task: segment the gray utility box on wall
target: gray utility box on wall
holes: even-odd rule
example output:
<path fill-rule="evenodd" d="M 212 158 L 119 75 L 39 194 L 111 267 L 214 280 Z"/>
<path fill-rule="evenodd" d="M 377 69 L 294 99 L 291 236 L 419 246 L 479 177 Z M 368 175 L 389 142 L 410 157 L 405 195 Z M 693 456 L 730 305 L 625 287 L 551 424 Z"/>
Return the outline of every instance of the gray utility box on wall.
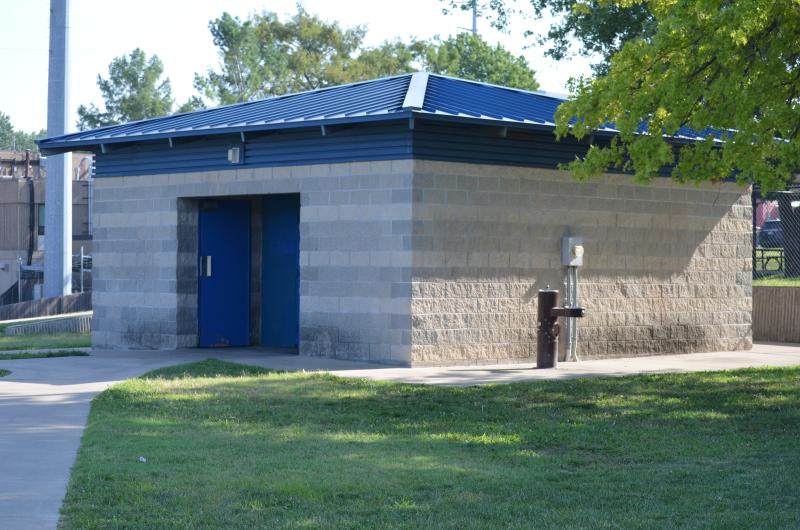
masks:
<path fill-rule="evenodd" d="M 572 237 L 562 237 L 562 266 L 577 267 L 583 266 L 583 258 L 584 250 L 582 238 Z"/>

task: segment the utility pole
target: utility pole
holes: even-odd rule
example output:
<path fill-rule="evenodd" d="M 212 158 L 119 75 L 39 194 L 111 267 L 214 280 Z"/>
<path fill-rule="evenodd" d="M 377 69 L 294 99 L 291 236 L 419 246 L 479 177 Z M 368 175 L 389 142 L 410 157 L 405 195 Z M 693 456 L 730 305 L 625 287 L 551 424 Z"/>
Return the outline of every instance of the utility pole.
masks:
<path fill-rule="evenodd" d="M 47 177 L 45 184 L 45 247 L 44 270 L 44 297 L 52 297 L 70 294 L 72 289 L 72 206 L 71 153 L 52 155 L 46 157 Z M 50 0 L 50 16 L 47 131 L 50 138 L 68 133 L 68 62 L 69 0 Z"/>
<path fill-rule="evenodd" d="M 472 0 L 472 33 L 473 35 L 477 35 L 477 0 Z"/>

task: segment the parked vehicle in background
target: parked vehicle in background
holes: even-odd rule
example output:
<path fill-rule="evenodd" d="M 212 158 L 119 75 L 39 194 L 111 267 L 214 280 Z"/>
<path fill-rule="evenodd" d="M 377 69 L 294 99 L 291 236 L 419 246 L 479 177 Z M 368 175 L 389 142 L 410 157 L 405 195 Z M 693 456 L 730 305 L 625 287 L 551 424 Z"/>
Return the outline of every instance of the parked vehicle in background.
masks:
<path fill-rule="evenodd" d="M 781 224 L 780 219 L 765 221 L 764 223 L 758 231 L 756 237 L 756 243 L 757 247 L 766 248 L 782 248 L 784 245 L 782 225 Z"/>

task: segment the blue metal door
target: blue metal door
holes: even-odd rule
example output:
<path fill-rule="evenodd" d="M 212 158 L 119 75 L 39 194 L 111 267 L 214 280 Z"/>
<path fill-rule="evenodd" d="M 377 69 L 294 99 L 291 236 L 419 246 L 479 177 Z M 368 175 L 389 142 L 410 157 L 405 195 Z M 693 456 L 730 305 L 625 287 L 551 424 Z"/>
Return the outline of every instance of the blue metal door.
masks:
<path fill-rule="evenodd" d="M 251 214 L 249 201 L 235 200 L 209 201 L 200 202 L 199 221 L 199 251 L 200 261 L 199 294 L 199 346 L 204 347 L 245 346 L 250 343 L 250 236 Z"/>
<path fill-rule="evenodd" d="M 299 334 L 299 217 L 300 207 L 299 194 L 267 196 L 263 201 L 263 225 L 261 303 L 261 343 L 266 346 L 292 348 L 297 347 Z"/>

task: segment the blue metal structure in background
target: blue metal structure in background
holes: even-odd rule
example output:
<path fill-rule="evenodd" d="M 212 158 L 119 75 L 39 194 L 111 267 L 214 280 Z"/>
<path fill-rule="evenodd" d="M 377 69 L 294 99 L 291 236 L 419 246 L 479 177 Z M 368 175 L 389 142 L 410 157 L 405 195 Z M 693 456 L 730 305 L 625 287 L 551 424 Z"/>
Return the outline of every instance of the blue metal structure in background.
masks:
<path fill-rule="evenodd" d="M 251 264 L 250 241 L 251 211 L 249 200 L 208 200 L 200 202 L 199 221 L 199 261 L 198 304 L 199 346 L 206 347 L 246 346 L 250 344 L 250 268 Z"/>
<path fill-rule="evenodd" d="M 299 242 L 300 198 L 299 194 L 282 194 L 263 197 L 262 235 L 261 308 L 261 343 L 266 347 L 297 348 L 299 341 Z"/>

